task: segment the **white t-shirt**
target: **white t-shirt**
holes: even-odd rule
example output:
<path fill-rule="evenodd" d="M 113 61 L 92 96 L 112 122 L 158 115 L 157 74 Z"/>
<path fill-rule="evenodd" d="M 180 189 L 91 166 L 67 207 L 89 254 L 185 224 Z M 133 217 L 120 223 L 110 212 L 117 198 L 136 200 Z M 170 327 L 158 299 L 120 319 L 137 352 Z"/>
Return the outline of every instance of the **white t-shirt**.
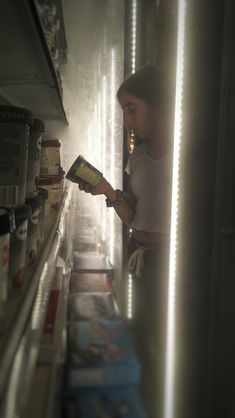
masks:
<path fill-rule="evenodd" d="M 130 176 L 130 183 L 133 194 L 136 200 L 136 210 L 134 218 L 131 225 L 133 229 L 149 232 L 169 233 L 170 227 L 170 215 L 171 193 L 171 157 L 170 152 L 157 160 L 150 157 L 146 152 L 146 143 L 142 143 L 134 148 L 134 150 L 129 157 L 125 170 Z"/>

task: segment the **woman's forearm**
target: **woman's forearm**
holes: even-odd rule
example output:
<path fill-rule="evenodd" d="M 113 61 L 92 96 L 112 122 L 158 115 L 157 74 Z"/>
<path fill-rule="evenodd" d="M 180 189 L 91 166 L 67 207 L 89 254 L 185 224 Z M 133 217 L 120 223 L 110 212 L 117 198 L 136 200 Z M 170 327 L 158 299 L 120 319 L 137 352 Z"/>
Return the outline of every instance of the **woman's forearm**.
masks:
<path fill-rule="evenodd" d="M 79 190 L 83 190 L 87 193 L 91 193 L 93 195 L 99 195 L 103 194 L 111 202 L 114 209 L 123 222 L 129 225 L 133 219 L 135 213 L 134 204 L 132 204 L 132 200 L 128 197 L 127 200 L 118 200 L 117 192 L 107 180 L 103 177 L 95 188 L 91 186 L 82 181 L 79 182 Z"/>
<path fill-rule="evenodd" d="M 120 218 L 124 223 L 128 225 L 132 222 L 135 212 L 134 208 L 128 198 L 124 200 L 116 201 L 117 199 L 117 195 L 115 190 L 110 185 L 110 189 L 105 193 L 105 195 L 109 200 L 112 204 L 115 211 Z"/>

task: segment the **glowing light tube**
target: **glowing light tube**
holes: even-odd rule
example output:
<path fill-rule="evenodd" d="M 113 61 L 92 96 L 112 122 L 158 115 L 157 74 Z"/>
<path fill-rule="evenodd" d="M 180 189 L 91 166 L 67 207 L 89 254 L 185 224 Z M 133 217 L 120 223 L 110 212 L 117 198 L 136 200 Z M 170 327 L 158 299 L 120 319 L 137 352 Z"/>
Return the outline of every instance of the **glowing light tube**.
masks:
<path fill-rule="evenodd" d="M 103 76 L 102 89 L 102 116 L 103 130 L 102 128 L 103 133 L 102 137 L 101 158 L 102 170 L 104 174 L 106 172 L 106 168 L 107 142 L 107 87 L 106 76 Z M 101 217 L 102 221 L 101 232 L 102 240 L 105 241 L 106 237 L 107 226 L 105 212 L 106 207 L 105 209 L 102 205 L 102 215 Z"/>
<path fill-rule="evenodd" d="M 173 174 L 172 185 L 171 225 L 170 240 L 169 274 L 168 291 L 167 331 L 166 344 L 166 360 L 165 377 L 164 400 L 164 405 L 163 418 L 174 418 L 174 403 L 175 399 L 174 386 L 174 370 L 175 366 L 174 362 L 175 354 L 175 320 L 176 294 L 175 290 L 176 282 L 177 254 L 177 232 L 179 209 L 179 167 L 180 161 L 181 139 L 182 111 L 183 84 L 184 80 L 184 56 L 185 34 L 186 0 L 178 0 L 178 22 L 177 45 L 176 81 L 175 113 L 174 130 Z"/>
<path fill-rule="evenodd" d="M 137 28 L 137 0 L 132 0 L 132 4 L 131 21 L 131 72 L 134 73 L 136 69 L 136 48 Z"/>
<path fill-rule="evenodd" d="M 132 318 L 133 314 L 133 279 L 131 274 L 129 274 L 128 277 L 128 283 L 127 300 L 127 318 L 130 319 Z"/>
<path fill-rule="evenodd" d="M 115 96 L 116 98 L 115 91 L 115 51 L 113 47 L 111 50 L 111 130 L 110 153 L 110 174 L 111 184 L 115 185 Z M 115 217 L 114 211 L 110 211 L 110 252 L 109 250 L 110 255 L 110 260 L 112 264 L 114 261 L 114 257 L 115 235 L 114 231 L 115 227 L 114 223 L 115 221 L 114 215 Z"/>

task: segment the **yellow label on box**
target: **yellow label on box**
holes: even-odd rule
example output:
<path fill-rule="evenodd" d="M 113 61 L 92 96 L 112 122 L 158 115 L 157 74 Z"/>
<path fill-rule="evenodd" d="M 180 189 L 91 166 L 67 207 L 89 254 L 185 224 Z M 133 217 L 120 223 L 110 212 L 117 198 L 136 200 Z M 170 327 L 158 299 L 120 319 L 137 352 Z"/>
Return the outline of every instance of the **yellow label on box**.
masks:
<path fill-rule="evenodd" d="M 101 175 L 98 173 L 90 169 L 86 164 L 82 163 L 81 163 L 75 173 L 78 177 L 82 178 L 84 181 L 88 183 L 94 187 L 96 187 L 98 183 L 101 178 Z"/>

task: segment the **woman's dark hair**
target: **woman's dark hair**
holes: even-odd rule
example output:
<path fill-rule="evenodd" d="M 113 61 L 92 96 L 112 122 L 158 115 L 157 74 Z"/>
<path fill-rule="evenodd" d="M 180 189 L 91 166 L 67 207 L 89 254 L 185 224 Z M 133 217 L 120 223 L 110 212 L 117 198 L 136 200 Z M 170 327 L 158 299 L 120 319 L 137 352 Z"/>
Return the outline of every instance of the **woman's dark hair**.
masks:
<path fill-rule="evenodd" d="M 138 70 L 123 81 L 117 92 L 117 98 L 120 99 L 121 93 L 125 92 L 130 94 L 143 100 L 151 105 L 155 105 L 158 101 L 162 101 L 163 97 L 162 90 L 162 74 L 157 67 L 150 65 L 146 65 Z"/>

